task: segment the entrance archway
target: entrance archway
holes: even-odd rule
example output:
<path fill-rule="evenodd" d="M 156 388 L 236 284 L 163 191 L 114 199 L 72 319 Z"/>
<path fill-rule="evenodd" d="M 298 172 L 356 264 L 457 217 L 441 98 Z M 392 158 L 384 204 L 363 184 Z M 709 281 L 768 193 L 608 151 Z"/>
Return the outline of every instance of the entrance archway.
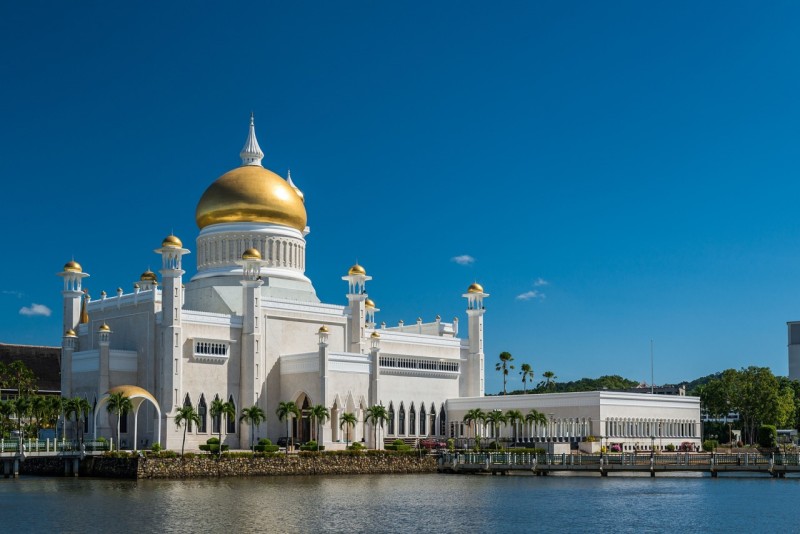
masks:
<path fill-rule="evenodd" d="M 94 439 L 96 442 L 97 436 L 97 417 L 112 394 L 121 393 L 126 397 L 130 399 L 133 407 L 134 421 L 134 431 L 133 450 L 136 451 L 138 443 L 138 412 L 141 406 L 145 401 L 149 401 L 155 408 L 157 415 L 157 432 L 155 442 L 160 445 L 161 427 L 161 414 L 160 407 L 154 396 L 144 389 L 140 387 L 132 385 L 122 385 L 109 389 L 99 400 L 94 411 Z"/>

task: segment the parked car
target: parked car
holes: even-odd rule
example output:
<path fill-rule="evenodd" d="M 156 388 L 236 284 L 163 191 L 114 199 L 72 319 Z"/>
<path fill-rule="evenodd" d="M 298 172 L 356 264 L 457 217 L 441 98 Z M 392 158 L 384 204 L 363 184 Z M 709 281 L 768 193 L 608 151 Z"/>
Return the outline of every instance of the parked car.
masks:
<path fill-rule="evenodd" d="M 447 447 L 446 442 L 440 440 L 434 439 L 424 439 L 420 441 L 420 447 L 429 450 L 439 449 L 443 449 Z"/>

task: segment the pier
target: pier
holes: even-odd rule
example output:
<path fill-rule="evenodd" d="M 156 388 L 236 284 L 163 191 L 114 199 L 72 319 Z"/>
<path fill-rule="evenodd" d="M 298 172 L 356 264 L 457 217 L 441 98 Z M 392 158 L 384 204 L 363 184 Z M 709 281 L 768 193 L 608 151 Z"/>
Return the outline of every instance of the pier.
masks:
<path fill-rule="evenodd" d="M 761 473 L 782 479 L 788 474 L 800 474 L 800 453 L 783 454 L 741 453 L 736 454 L 714 453 L 637 454 L 633 453 L 609 454 L 539 454 L 504 452 L 484 453 L 446 453 L 440 456 L 438 470 L 443 473 L 507 475 L 514 473 L 522 474 L 547 475 L 556 473 L 595 474 L 606 476 L 610 473 L 649 473 L 652 478 L 658 474 L 688 472 L 708 473 L 714 478 L 720 473 Z"/>
<path fill-rule="evenodd" d="M 0 461 L 3 478 L 18 478 L 20 471 L 20 465 L 28 458 L 53 458 L 63 461 L 64 469 L 64 476 L 79 476 L 80 464 L 83 459 L 94 454 L 102 454 L 108 447 L 107 443 L 87 441 L 81 447 L 70 441 L 53 439 L 40 441 L 34 440 L 0 440 Z"/>

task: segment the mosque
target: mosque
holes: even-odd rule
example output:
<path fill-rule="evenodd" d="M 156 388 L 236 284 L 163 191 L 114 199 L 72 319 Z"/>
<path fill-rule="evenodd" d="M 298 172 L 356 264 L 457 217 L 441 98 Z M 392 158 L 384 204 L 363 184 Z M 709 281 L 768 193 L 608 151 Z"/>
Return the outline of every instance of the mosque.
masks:
<path fill-rule="evenodd" d="M 639 429 L 653 433 L 655 420 L 675 422 L 675 442 L 699 436 L 699 402 L 633 394 L 607 394 L 604 413 L 602 396 L 527 395 L 504 398 L 484 397 L 484 302 L 489 296 L 477 282 L 465 290 L 467 324 L 462 335 L 458 319 L 392 326 L 376 323 L 377 306 L 368 296 L 369 276 L 365 267 L 355 263 L 342 277 L 347 305 L 321 303 L 305 270 L 306 237 L 309 233 L 303 193 L 292 181 L 264 168 L 252 116 L 240 166 L 222 175 L 207 188 L 197 204 L 196 275 L 184 281 L 183 260 L 190 252 L 176 235 L 167 236 L 154 252 L 161 257 L 160 277 L 148 269 L 127 293 L 121 288 L 92 300 L 81 284 L 88 275 L 74 259 L 59 274 L 63 279 L 62 396 L 84 396 L 94 407 L 94 418 L 83 430 L 90 435 L 113 437 L 116 420 L 103 408 L 109 393 L 122 392 L 132 400 L 133 411 L 120 419 L 122 446 L 136 449 L 158 443 L 167 448 L 180 449 L 184 431 L 173 423 L 181 406 L 194 406 L 201 422 L 187 429 L 186 447 L 191 450 L 221 432 L 223 442 L 233 448 L 248 448 L 252 438 L 291 436 L 302 442 L 318 435 L 308 414 L 312 405 L 325 405 L 331 417 L 319 428 L 319 442 L 332 449 L 357 440 L 379 448 L 385 439 L 461 438 L 470 432 L 460 420 L 472 408 L 500 409 L 548 406 L 550 422 L 519 429 L 528 437 L 578 441 L 591 434 L 610 437 L 613 428 Z M 380 436 L 364 421 L 368 407 L 384 405 L 390 417 Z M 254 428 L 238 419 L 242 409 L 259 405 L 267 420 Z M 237 418 L 211 417 L 210 407 L 215 398 L 235 404 Z M 302 411 L 302 417 L 281 422 L 275 414 L 280 402 L 293 401 Z M 638 418 L 611 417 L 622 406 L 633 407 Z M 339 424 L 343 413 L 354 414 L 358 423 L 352 427 Z"/>

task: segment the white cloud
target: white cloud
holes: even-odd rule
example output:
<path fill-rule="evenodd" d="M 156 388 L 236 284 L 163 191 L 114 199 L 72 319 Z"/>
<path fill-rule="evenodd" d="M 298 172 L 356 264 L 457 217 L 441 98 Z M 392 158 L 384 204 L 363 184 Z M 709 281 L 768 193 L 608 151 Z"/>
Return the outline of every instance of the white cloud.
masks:
<path fill-rule="evenodd" d="M 524 293 L 520 294 L 516 296 L 516 300 L 520 300 L 525 301 L 536 299 L 544 299 L 546 295 L 536 290 L 531 290 Z"/>
<path fill-rule="evenodd" d="M 535 281 L 533 285 L 534 285 L 534 287 L 548 286 L 550 283 L 546 280 L 540 277 L 538 277 Z"/>
<path fill-rule="evenodd" d="M 19 311 L 20 314 L 26 316 L 42 316 L 49 317 L 52 313 L 50 309 L 46 306 L 40 304 L 32 303 L 30 307 L 22 307 Z"/>
<path fill-rule="evenodd" d="M 459 255 L 452 258 L 450 260 L 460 265 L 468 265 L 473 263 L 476 261 L 475 258 L 469 255 Z"/>

